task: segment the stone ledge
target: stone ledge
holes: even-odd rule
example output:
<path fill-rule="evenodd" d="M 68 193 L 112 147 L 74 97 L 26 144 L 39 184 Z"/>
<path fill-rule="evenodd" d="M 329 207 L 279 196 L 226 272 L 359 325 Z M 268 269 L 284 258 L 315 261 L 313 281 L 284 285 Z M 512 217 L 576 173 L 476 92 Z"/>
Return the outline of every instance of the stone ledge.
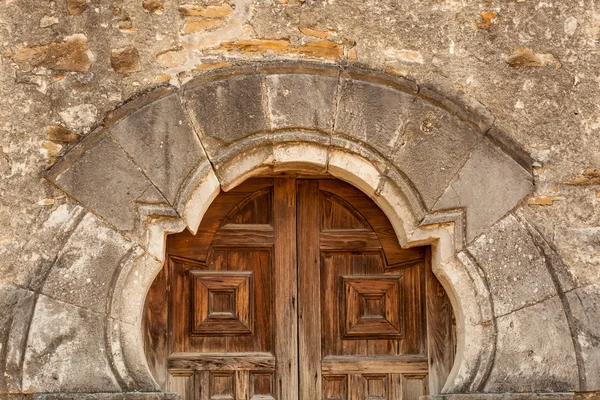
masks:
<path fill-rule="evenodd" d="M 562 393 L 556 392 L 554 393 L 481 393 L 459 394 L 444 394 L 421 396 L 419 400 L 561 400 L 584 399 L 584 397 L 578 397 L 578 394 L 569 392 Z"/>
<path fill-rule="evenodd" d="M 4 394 L 0 393 L 0 400 L 180 400 L 180 394 L 159 392 L 129 392 L 107 393 L 74 393 L 52 393 Z"/>

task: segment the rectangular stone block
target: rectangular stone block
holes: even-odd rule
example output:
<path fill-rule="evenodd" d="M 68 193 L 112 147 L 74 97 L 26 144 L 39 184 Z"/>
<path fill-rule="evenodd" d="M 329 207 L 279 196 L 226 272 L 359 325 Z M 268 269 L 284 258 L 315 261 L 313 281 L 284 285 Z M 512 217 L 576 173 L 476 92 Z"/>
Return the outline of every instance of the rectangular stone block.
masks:
<path fill-rule="evenodd" d="M 512 215 L 508 215 L 467 247 L 485 273 L 493 300 L 495 316 L 503 316 L 525 306 L 534 304 L 546 298 L 556 296 L 556 289 L 546 266 L 546 261 L 543 254 L 533 241 L 526 228 Z"/>
<path fill-rule="evenodd" d="M 495 362 L 485 387 L 485 392 L 567 392 L 578 390 L 578 369 L 571 334 L 561 302 L 557 296 L 543 302 L 517 311 L 497 319 L 498 333 Z"/>
<path fill-rule="evenodd" d="M 189 88 L 185 93 L 186 104 L 200 128 L 203 144 L 210 157 L 215 156 L 220 148 L 224 147 L 248 135 L 267 129 L 267 119 L 263 104 L 263 77 L 259 75 L 249 75 L 229 78 L 212 82 L 202 82 L 198 86 Z"/>
<path fill-rule="evenodd" d="M 472 125 L 461 120 L 456 116 L 421 99 L 417 99 L 411 107 L 404 130 L 397 144 L 397 150 L 393 158 L 393 164 L 406 174 L 420 193 L 427 208 L 431 208 L 466 161 L 473 149 L 481 140 L 483 136 L 474 130 Z"/>
<path fill-rule="evenodd" d="M 513 209 L 521 200 L 533 190 L 532 176 L 509 156 L 487 140 L 483 139 L 474 150 L 456 177 L 433 207 L 433 211 L 439 211 L 447 209 L 465 208 L 467 217 L 467 242 L 471 241 L 491 226 L 509 211 Z"/>
<path fill-rule="evenodd" d="M 163 196 L 157 191 L 131 159 L 127 155 L 112 139 L 107 137 L 101 140 L 93 147 L 85 152 L 64 171 L 55 178 L 56 184 L 64 190 L 71 194 L 88 208 L 92 210 L 122 230 L 133 230 L 137 217 L 135 201 L 142 197 L 150 197 L 154 199 L 159 199 Z"/>
<path fill-rule="evenodd" d="M 341 133 L 368 144 L 384 155 L 390 155 L 405 124 L 410 106 L 414 99 L 413 95 L 396 89 L 370 82 L 343 78 L 340 89 L 340 97 L 334 129 L 336 133 Z"/>
<path fill-rule="evenodd" d="M 267 90 L 269 106 L 271 129 L 294 128 L 301 128 L 318 129 L 329 133 L 333 128 L 333 116 L 338 80 L 338 76 L 327 76 L 303 74 L 278 74 L 267 76 Z"/>
<path fill-rule="evenodd" d="M 179 189 L 192 169 L 206 159 L 199 140 L 192 127 L 177 95 L 173 94 L 158 100 L 130 114 L 110 129 L 110 133 L 115 140 L 144 172 L 170 203 L 174 204 Z"/>
<path fill-rule="evenodd" d="M 104 318 L 98 314 L 40 295 L 38 299 L 29 332 L 29 339 L 24 359 L 23 372 L 23 392 L 115 392 L 120 390 L 109 365 L 104 344 Z"/>
<path fill-rule="evenodd" d="M 113 273 L 119 266 L 121 260 L 129 250 L 133 244 L 127 241 L 118 233 L 108 227 L 92 214 L 88 213 L 70 237 L 57 258 L 48 276 L 42 289 L 43 293 L 53 298 L 100 313 L 106 312 L 107 297 L 112 284 Z"/>

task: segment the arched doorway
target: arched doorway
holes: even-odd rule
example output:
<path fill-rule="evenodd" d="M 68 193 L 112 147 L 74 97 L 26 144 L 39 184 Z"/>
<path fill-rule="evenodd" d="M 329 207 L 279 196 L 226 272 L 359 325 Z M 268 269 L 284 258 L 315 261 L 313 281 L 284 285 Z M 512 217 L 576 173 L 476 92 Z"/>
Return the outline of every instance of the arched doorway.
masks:
<path fill-rule="evenodd" d="M 349 184 L 326 176 L 295 177 L 252 178 L 228 192 L 221 192 L 208 209 L 195 236 L 187 231 L 168 236 L 166 262 L 150 289 L 145 305 L 144 334 L 146 355 L 155 379 L 164 390 L 181 393 L 183 399 L 416 399 L 432 390 L 439 393 L 449 374 L 454 358 L 455 345 L 452 308 L 443 288 L 432 273 L 429 247 L 402 248 L 388 219 L 369 197 Z"/>

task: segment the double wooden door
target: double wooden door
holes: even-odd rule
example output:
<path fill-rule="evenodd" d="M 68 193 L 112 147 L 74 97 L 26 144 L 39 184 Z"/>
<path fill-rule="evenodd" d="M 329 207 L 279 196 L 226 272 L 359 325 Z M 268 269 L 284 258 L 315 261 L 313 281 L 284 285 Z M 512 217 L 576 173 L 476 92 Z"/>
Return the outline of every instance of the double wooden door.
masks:
<path fill-rule="evenodd" d="M 220 194 L 208 210 L 196 235 L 185 232 L 167 237 L 167 263 L 150 289 L 145 308 L 145 346 L 149 365 L 157 381 L 166 390 L 180 393 L 183 400 L 267 399 L 288 400 L 312 400 L 415 399 L 429 392 L 437 392 L 448 374 L 453 359 L 452 312 L 447 297 L 429 268 L 429 248 L 402 249 L 387 218 L 367 196 L 350 185 L 331 179 L 264 178 L 249 180 L 232 191 Z"/>

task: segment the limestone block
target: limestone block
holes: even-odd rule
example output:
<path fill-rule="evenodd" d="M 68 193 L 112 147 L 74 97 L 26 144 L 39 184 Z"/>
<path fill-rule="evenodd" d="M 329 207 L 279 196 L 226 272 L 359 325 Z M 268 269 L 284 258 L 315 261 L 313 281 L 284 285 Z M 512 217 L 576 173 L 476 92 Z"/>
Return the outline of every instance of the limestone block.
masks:
<path fill-rule="evenodd" d="M 156 201 L 163 197 L 146 178 L 140 170 L 121 148 L 110 138 L 104 138 L 95 146 L 84 153 L 55 178 L 56 184 L 64 190 L 70 193 L 79 201 L 118 228 L 124 230 L 133 230 L 137 217 L 135 201 L 144 198 Z"/>
<path fill-rule="evenodd" d="M 586 287 L 573 290 L 566 295 L 576 330 L 577 340 L 581 349 L 581 353 L 585 372 L 585 377 L 587 389 L 593 389 L 600 388 L 600 351 L 600 308 L 600 285 L 591 285 Z"/>
<path fill-rule="evenodd" d="M 95 312 L 102 313 L 106 311 L 107 296 L 111 288 L 114 271 L 119 267 L 122 259 L 132 246 L 131 242 L 126 241 L 121 235 L 108 227 L 92 214 L 88 213 L 81 222 L 70 237 L 59 255 L 42 288 L 42 292 L 51 297 Z"/>
<path fill-rule="evenodd" d="M 2 311 L 0 314 L 0 366 L 5 372 L 0 375 L 0 393 L 9 391 L 14 392 L 21 390 L 21 367 L 22 357 L 30 321 L 32 315 L 35 295 L 33 292 L 12 286 L 0 287 L 0 308 Z"/>
<path fill-rule="evenodd" d="M 23 390 L 41 392 L 85 392 L 105 392 L 118 391 L 119 387 L 112 373 L 107 359 L 104 343 L 104 319 L 99 315 L 78 307 L 54 300 L 44 295 L 39 295 L 29 333 L 29 339 L 25 353 L 23 369 Z"/>
<path fill-rule="evenodd" d="M 454 115 L 419 98 L 411 107 L 409 115 L 404 131 L 397 144 L 397 151 L 393 159 L 393 163 L 408 176 L 420 193 L 427 208 L 431 209 L 435 202 L 443 193 L 467 159 L 474 148 L 481 140 L 483 136 L 474 130 L 473 126 Z"/>
<path fill-rule="evenodd" d="M 206 159 L 199 140 L 189 122 L 177 95 L 172 94 L 155 101 L 128 115 L 110 129 L 110 133 L 117 143 L 126 151 L 171 204 L 174 204 L 178 190 L 192 169 Z"/>
<path fill-rule="evenodd" d="M 517 205 L 519 201 L 533 190 L 532 178 L 529 172 L 524 169 L 510 157 L 488 141 L 484 139 L 474 150 L 455 180 L 450 185 L 433 207 L 434 211 L 459 208 L 466 208 L 467 224 L 467 242 L 471 241 Z"/>
<path fill-rule="evenodd" d="M 370 82 L 348 79 L 343 79 L 340 88 L 340 98 L 336 117 L 334 130 L 368 144 L 386 156 L 390 154 L 406 122 L 406 118 L 411 104 L 414 99 L 413 95 L 395 88 Z"/>
<path fill-rule="evenodd" d="M 556 295 L 556 289 L 546 266 L 546 261 L 543 255 L 533 241 L 527 230 L 513 215 L 509 214 L 467 247 L 485 273 L 493 299 L 495 316 L 505 315 L 523 307 L 534 304 L 545 299 Z"/>
<path fill-rule="evenodd" d="M 196 120 L 201 130 L 201 139 L 209 157 L 215 156 L 220 148 L 253 133 L 265 130 L 267 126 L 267 120 L 263 104 L 262 90 L 263 78 L 259 75 L 249 75 L 229 78 L 212 82 L 204 82 L 200 85 L 190 87 L 185 93 L 188 108 Z"/>
<path fill-rule="evenodd" d="M 338 79 L 337 75 L 329 76 L 302 74 L 279 74 L 267 76 L 267 90 L 269 106 L 271 129 L 297 128 L 317 129 L 328 132 L 332 130 L 333 118 Z"/>
<path fill-rule="evenodd" d="M 560 225 L 555 228 L 554 233 L 554 241 L 560 252 L 564 261 L 565 267 L 576 282 L 578 286 L 585 286 L 593 284 L 600 285 L 600 227 L 576 227 Z M 567 286 L 565 290 L 571 289 Z"/>
<path fill-rule="evenodd" d="M 498 337 L 495 362 L 485 387 L 485 392 L 530 392 L 534 391 L 563 392 L 577 390 L 578 382 L 578 370 L 570 332 L 561 302 L 556 296 L 541 303 L 517 311 L 497 319 L 498 329 Z"/>
<path fill-rule="evenodd" d="M 373 196 L 378 187 L 381 180 L 380 172 L 367 160 L 353 154 L 338 150 L 330 152 L 329 156 L 328 171 L 334 176 L 352 184 L 368 195 Z"/>

